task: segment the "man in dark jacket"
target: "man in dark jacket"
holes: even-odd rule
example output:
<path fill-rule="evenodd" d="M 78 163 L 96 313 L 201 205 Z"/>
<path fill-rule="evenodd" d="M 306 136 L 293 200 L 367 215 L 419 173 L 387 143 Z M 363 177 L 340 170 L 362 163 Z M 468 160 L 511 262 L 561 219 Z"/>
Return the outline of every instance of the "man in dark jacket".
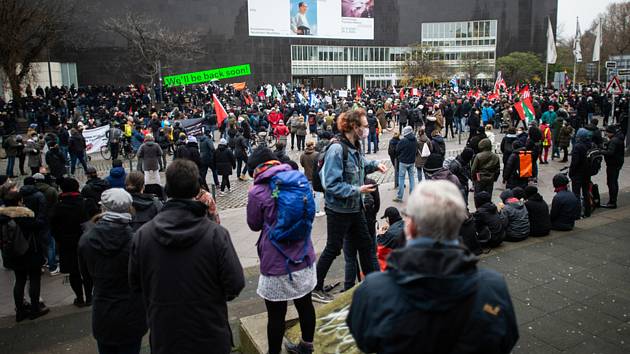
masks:
<path fill-rule="evenodd" d="M 521 177 L 520 167 L 520 152 L 526 152 L 530 154 L 533 165 L 534 161 L 534 156 L 524 148 L 521 144 L 520 140 L 515 140 L 512 144 L 513 149 L 512 153 L 508 159 L 503 171 L 503 183 L 506 184 L 506 188 L 511 189 L 515 187 L 519 187 L 523 188 L 526 187 L 529 181 L 529 177 Z"/>
<path fill-rule="evenodd" d="M 487 247 L 496 247 L 500 245 L 505 238 L 507 223 L 507 219 L 503 214 L 499 213 L 497 206 L 491 201 L 491 195 L 484 191 L 476 193 L 474 199 L 476 210 L 473 216 L 476 228 L 478 234 L 483 236 L 483 239 L 478 240 Z"/>
<path fill-rule="evenodd" d="M 530 235 L 534 237 L 547 236 L 551 229 L 551 222 L 549 214 L 549 209 L 547 203 L 539 193 L 536 186 L 527 186 L 524 191 L 526 197 L 525 206 L 528 212 L 530 227 Z"/>
<path fill-rule="evenodd" d="M 464 247 L 459 245 L 458 237 L 461 224 L 467 217 L 465 204 L 458 189 L 451 183 L 444 181 L 429 181 L 420 183 L 409 198 L 406 210 L 405 233 L 409 240 L 404 248 L 392 252 L 388 258 L 388 271 L 369 274 L 354 293 L 346 323 L 360 350 L 369 353 L 509 353 L 518 339 L 518 329 L 513 307 L 506 283 L 502 276 L 494 271 L 476 268 L 477 258 Z"/>
<path fill-rule="evenodd" d="M 573 193 L 568 190 L 569 179 L 563 174 L 558 174 L 554 176 L 553 181 L 554 190 L 557 194 L 553 197 L 550 214 L 551 228 L 554 230 L 565 231 L 569 231 L 573 229 L 575 224 L 575 220 L 580 219 L 580 203 L 578 197 Z"/>
<path fill-rule="evenodd" d="M 385 211 L 381 219 L 387 219 L 387 225 L 382 227 L 377 236 L 377 257 L 381 271 L 384 271 L 387 267 L 387 258 L 393 250 L 404 247 L 406 241 L 404 231 L 404 222 L 400 215 L 399 211 L 394 207 L 388 207 Z"/>
<path fill-rule="evenodd" d="M 367 116 L 369 133 L 368 137 L 367 150 L 367 154 L 370 154 L 372 151 L 377 154 L 378 150 L 377 135 L 378 121 L 372 110 L 368 110 L 368 115 Z"/>
<path fill-rule="evenodd" d="M 202 165 L 200 171 L 201 180 L 205 181 L 207 174 L 209 168 L 212 174 L 213 179 L 215 186 L 219 185 L 218 175 L 216 171 L 214 156 L 215 149 L 212 137 L 209 130 L 205 134 L 201 136 L 198 141 L 199 142 L 200 154 Z"/>
<path fill-rule="evenodd" d="M 500 175 L 500 160 L 497 154 L 493 152 L 493 145 L 489 139 L 485 138 L 480 141 L 478 145 L 480 152 L 475 155 L 471 169 L 471 175 L 474 181 L 474 187 L 476 192 L 485 191 L 492 195 L 493 187 L 494 183 Z"/>
<path fill-rule="evenodd" d="M 82 134 L 79 130 L 73 128 L 71 131 L 71 136 L 69 140 L 69 150 L 71 161 L 71 174 L 74 175 L 77 161 L 78 160 L 81 164 L 85 172 L 87 169 L 87 164 L 85 160 L 86 143 L 84 138 Z"/>
<path fill-rule="evenodd" d="M 585 128 L 579 128 L 576 134 L 576 140 L 571 153 L 571 162 L 569 168 L 569 176 L 571 179 L 573 192 L 579 200 L 581 193 L 583 200 L 583 213 L 584 217 L 590 217 L 591 213 L 591 209 L 589 193 L 589 187 L 591 182 L 590 167 L 588 163 L 587 154 L 588 151 L 591 146 L 590 133 Z"/>
<path fill-rule="evenodd" d="M 186 159 L 191 161 L 195 163 L 199 169 L 202 167 L 201 156 L 199 152 L 199 148 L 197 140 L 194 136 L 188 136 L 186 145 L 179 146 L 175 153 L 174 159 Z"/>
<path fill-rule="evenodd" d="M 147 312 L 148 324 L 151 331 L 151 352 L 156 354 L 171 353 L 193 353 L 210 350 L 214 353 L 229 353 L 232 345 L 226 302 L 236 298 L 244 287 L 243 271 L 227 230 L 206 217 L 208 209 L 205 204 L 193 200 L 200 190 L 197 166 L 190 161 L 176 160 L 167 168 L 166 175 L 167 193 L 170 198 L 160 213 L 137 231 L 132 241 L 129 266 L 129 280 L 131 291 L 137 294 L 142 294 Z"/>
<path fill-rule="evenodd" d="M 123 189 L 115 188 L 105 191 L 102 195 L 101 205 L 103 212 L 96 224 L 81 237 L 78 246 L 79 267 L 84 278 L 89 277 L 93 279 L 94 292 L 92 312 L 92 330 L 100 353 L 139 353 L 143 336 L 147 331 L 146 316 L 141 295 L 130 291 L 129 287 L 128 272 L 129 254 L 133 231 L 130 226 L 131 216 L 132 197 Z"/>
<path fill-rule="evenodd" d="M 99 213 L 100 211 L 99 203 L 101 200 L 101 196 L 103 192 L 111 187 L 108 181 L 105 180 L 98 177 L 97 170 L 92 166 L 87 167 L 87 176 L 88 178 L 85 185 L 81 191 L 82 198 L 85 198 L 87 212 L 90 218 Z"/>
<path fill-rule="evenodd" d="M 396 148 L 399 175 L 398 176 L 398 191 L 397 195 L 394 199 L 395 202 L 402 202 L 405 188 L 405 175 L 409 174 L 409 193 L 413 191 L 415 183 L 415 160 L 417 148 L 417 141 L 411 126 L 406 126 L 402 131 L 402 137 Z"/>
<path fill-rule="evenodd" d="M 609 139 L 605 150 L 602 151 L 606 164 L 606 172 L 607 184 L 609 191 L 609 202 L 602 207 L 614 209 L 617 207 L 617 199 L 619 188 L 618 182 L 619 174 L 624 162 L 624 154 L 625 150 L 624 143 L 624 137 L 622 132 L 616 130 L 614 126 L 610 125 L 606 127 L 606 133 Z"/>
<path fill-rule="evenodd" d="M 49 151 L 45 155 L 45 160 L 48 167 L 51 175 L 57 179 L 61 179 L 63 175 L 67 173 L 66 164 L 66 159 L 56 142 L 52 142 L 49 146 Z"/>

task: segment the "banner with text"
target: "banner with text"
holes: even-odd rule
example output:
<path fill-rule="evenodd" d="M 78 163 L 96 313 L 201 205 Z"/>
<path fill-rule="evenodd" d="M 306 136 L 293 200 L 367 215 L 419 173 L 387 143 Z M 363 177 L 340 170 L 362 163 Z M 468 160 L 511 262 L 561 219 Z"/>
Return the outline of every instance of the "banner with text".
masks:
<path fill-rule="evenodd" d="M 86 129 L 82 132 L 85 139 L 86 145 L 86 153 L 88 154 L 100 152 L 101 147 L 107 145 L 108 141 L 106 134 L 110 129 L 108 125 L 92 129 Z"/>
<path fill-rule="evenodd" d="M 221 68 L 175 75 L 167 76 L 163 77 L 163 82 L 167 87 L 187 85 L 202 83 L 235 77 L 250 75 L 251 73 L 250 64 L 244 64 L 235 66 Z"/>

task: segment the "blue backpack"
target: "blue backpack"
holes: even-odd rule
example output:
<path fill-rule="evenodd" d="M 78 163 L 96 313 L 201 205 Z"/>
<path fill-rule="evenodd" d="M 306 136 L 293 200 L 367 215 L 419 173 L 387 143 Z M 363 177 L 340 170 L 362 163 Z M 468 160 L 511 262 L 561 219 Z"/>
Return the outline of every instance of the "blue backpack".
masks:
<path fill-rule="evenodd" d="M 313 220 L 315 213 L 315 205 L 311 188 L 307 178 L 302 172 L 292 170 L 281 172 L 272 177 L 269 184 L 271 190 L 272 196 L 276 201 L 276 221 L 271 227 L 268 234 L 269 239 L 274 246 L 286 259 L 286 266 L 290 279 L 292 280 L 289 264 L 297 265 L 303 262 L 307 252 L 308 246 L 308 239 L 311 233 Z M 294 259 L 288 256 L 281 247 L 280 243 L 287 242 L 296 242 L 299 241 L 304 241 L 304 246 L 302 254 L 298 259 Z"/>

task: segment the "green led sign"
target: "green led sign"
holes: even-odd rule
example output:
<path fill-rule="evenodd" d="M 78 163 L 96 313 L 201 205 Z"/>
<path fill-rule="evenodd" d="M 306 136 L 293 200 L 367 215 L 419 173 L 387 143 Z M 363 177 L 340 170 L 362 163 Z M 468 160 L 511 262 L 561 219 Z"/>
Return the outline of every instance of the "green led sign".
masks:
<path fill-rule="evenodd" d="M 187 85 L 208 82 L 214 80 L 218 80 L 241 76 L 251 75 L 250 65 L 248 64 L 234 66 L 221 68 L 182 74 L 163 77 L 163 82 L 167 87 Z"/>

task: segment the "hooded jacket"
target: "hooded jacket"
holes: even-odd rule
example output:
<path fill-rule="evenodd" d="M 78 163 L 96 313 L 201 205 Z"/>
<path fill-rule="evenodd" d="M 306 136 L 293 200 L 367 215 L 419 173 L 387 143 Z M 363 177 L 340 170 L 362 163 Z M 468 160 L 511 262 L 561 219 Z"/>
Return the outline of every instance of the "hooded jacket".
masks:
<path fill-rule="evenodd" d="M 607 166 L 618 168 L 622 168 L 624 161 L 624 137 L 622 132 L 618 132 L 607 142 L 606 149 L 602 150 Z"/>
<path fill-rule="evenodd" d="M 528 214 L 530 226 L 530 236 L 537 237 L 548 235 L 551 229 L 551 223 L 549 211 L 549 208 L 546 202 L 540 194 L 536 193 L 528 198 L 525 204 Z"/>
<path fill-rule="evenodd" d="M 267 276 L 275 276 L 288 274 L 286 259 L 274 246 L 271 242 L 268 237 L 269 226 L 276 222 L 276 204 L 274 199 L 271 194 L 271 190 L 268 183 L 273 176 L 280 172 L 292 170 L 290 166 L 286 164 L 282 164 L 270 168 L 262 172 L 255 176 L 253 186 L 248 193 L 247 214 L 247 223 L 252 231 L 261 231 L 257 244 L 258 255 L 260 259 L 260 273 Z M 303 253 L 306 246 L 306 255 L 303 263 L 297 264 L 288 263 L 288 267 L 291 272 L 299 271 L 314 264 L 316 258 L 311 238 L 309 236 L 304 242 L 288 242 L 283 244 L 282 248 L 286 255 L 293 259 L 299 259 Z M 307 245 L 303 244 L 307 241 Z"/>
<path fill-rule="evenodd" d="M 60 269 L 61 273 L 79 273 L 77 251 L 78 241 L 82 234 L 82 225 L 90 219 L 86 209 L 86 202 L 82 196 L 78 193 L 72 193 L 61 193 L 59 197 L 59 201 L 53 210 L 51 215 L 50 226 L 52 234 L 58 246 L 60 262 Z"/>
<path fill-rule="evenodd" d="M 45 160 L 48 167 L 51 175 L 58 179 L 60 179 L 67 171 L 65 166 L 66 162 L 66 159 L 64 155 L 57 146 L 50 149 L 45 155 Z"/>
<path fill-rule="evenodd" d="M 478 182 L 491 184 L 495 182 L 500 174 L 500 162 L 499 158 L 492 150 L 492 145 L 489 139 L 484 138 L 479 143 L 480 152 L 476 154 L 471 167 L 471 174 L 474 180 Z"/>
<path fill-rule="evenodd" d="M 206 166 L 213 168 L 214 166 L 214 153 L 215 149 L 213 141 L 207 135 L 203 135 L 199 137 L 199 141 L 200 155 L 202 163 Z"/>
<path fill-rule="evenodd" d="M 8 269 L 17 270 L 30 270 L 39 269 L 44 263 L 44 251 L 42 239 L 39 236 L 39 230 L 36 224 L 33 220 L 35 216 L 34 212 L 27 207 L 0 207 L 0 226 L 5 227 L 3 226 L 13 219 L 25 238 L 29 243 L 29 247 L 25 254 L 19 256 L 11 255 L 2 250 L 2 258 L 4 267 Z"/>
<path fill-rule="evenodd" d="M 488 240 L 481 240 L 487 247 L 497 247 L 504 241 L 506 232 L 507 219 L 503 214 L 499 213 L 497 207 L 491 202 L 486 202 L 479 206 L 473 215 L 475 222 L 476 229 L 479 234 L 485 234 L 485 229 L 488 228 Z"/>
<path fill-rule="evenodd" d="M 515 149 L 509 157 L 503 171 L 503 180 L 507 182 L 505 186 L 509 189 L 516 187 L 524 187 L 528 185 L 529 179 L 528 177 L 520 177 L 520 162 L 519 153 L 522 151 L 526 151 L 524 147 L 520 147 Z M 533 164 L 536 157 L 532 156 L 532 162 Z"/>
<path fill-rule="evenodd" d="M 399 164 L 400 163 L 410 164 L 415 163 L 416 152 L 417 150 L 417 142 L 415 137 L 413 134 L 409 134 L 401 138 L 396 148 L 396 150 Z"/>
<path fill-rule="evenodd" d="M 497 272 L 476 268 L 478 259 L 467 250 L 459 246 L 448 246 L 434 241 L 429 238 L 419 238 L 409 242 L 407 246 L 390 253 L 387 272 L 369 274 L 354 293 L 348 316 L 346 321 L 359 349 L 367 353 L 391 354 L 398 353 L 509 353 L 519 337 L 513 306 L 504 279 Z"/>
<path fill-rule="evenodd" d="M 195 142 L 189 142 L 184 145 L 177 148 L 174 158 L 177 159 L 186 159 L 191 161 L 195 163 L 200 170 L 201 168 L 201 156 L 199 150 L 198 144 Z"/>
<path fill-rule="evenodd" d="M 232 175 L 232 170 L 236 167 L 236 163 L 234 155 L 230 149 L 228 149 L 227 145 L 219 144 L 218 148 L 215 151 L 214 160 L 216 171 L 218 175 Z"/>
<path fill-rule="evenodd" d="M 581 211 L 579 199 L 571 191 L 563 190 L 556 193 L 552 200 L 550 215 L 551 227 L 553 230 L 566 231 L 572 230 L 575 225 L 575 220 L 579 219 Z"/>
<path fill-rule="evenodd" d="M 588 151 L 591 146 L 589 131 L 581 127 L 576 134 L 576 141 L 571 152 L 571 160 L 569 168 L 569 177 L 573 180 L 588 180 L 590 176 L 588 165 L 587 154 Z"/>
<path fill-rule="evenodd" d="M 132 205 L 135 212 L 133 215 L 131 223 L 131 227 L 134 232 L 136 231 L 143 225 L 155 217 L 163 207 L 162 202 L 158 200 L 158 198 L 151 194 L 132 193 L 131 195 L 133 199 Z"/>
<path fill-rule="evenodd" d="M 100 178 L 96 177 L 97 178 L 91 178 L 87 180 L 85 185 L 81 191 L 81 195 L 86 199 L 87 205 L 88 210 L 87 211 L 89 216 L 92 217 L 100 212 L 100 206 L 101 196 L 104 191 L 110 188 L 109 182 Z"/>
<path fill-rule="evenodd" d="M 312 181 L 312 177 L 314 172 L 315 165 L 315 161 L 318 161 L 319 153 L 313 148 L 306 147 L 305 151 L 300 157 L 300 165 L 303 167 L 305 176 L 307 177 L 309 181 Z"/>
<path fill-rule="evenodd" d="M 516 201 L 506 202 L 504 207 L 500 212 L 507 217 L 508 222 L 506 230 L 506 241 L 516 242 L 524 240 L 530 235 L 530 223 L 527 209 L 521 200 Z"/>
<path fill-rule="evenodd" d="M 95 339 L 104 344 L 114 345 L 132 343 L 142 338 L 147 331 L 146 315 L 140 294 L 131 292 L 129 287 L 128 274 L 129 253 L 133 232 L 129 224 L 100 220 L 81 237 L 78 246 L 79 263 L 81 272 L 84 276 L 91 277 L 94 283 L 92 306 L 92 328 Z"/>
<path fill-rule="evenodd" d="M 158 144 L 153 141 L 147 141 L 142 144 L 139 149 L 137 153 L 138 158 L 142 159 L 142 166 L 143 170 L 148 171 L 155 171 L 159 170 L 159 163 L 163 152 L 161 148 Z"/>
<path fill-rule="evenodd" d="M 47 206 L 46 198 L 43 193 L 38 190 L 34 185 L 25 185 L 20 188 L 20 194 L 22 195 L 23 199 L 24 206 L 34 212 L 34 219 L 36 228 L 41 231 L 47 228 L 47 224 L 49 213 Z"/>
<path fill-rule="evenodd" d="M 124 167 L 115 167 L 111 169 L 110 170 L 110 174 L 105 179 L 110 185 L 111 188 L 124 188 L 125 186 L 126 171 L 125 171 Z"/>
<path fill-rule="evenodd" d="M 229 353 L 232 345 L 226 302 L 236 298 L 244 286 L 243 271 L 227 230 L 207 218 L 207 206 L 194 200 L 170 199 L 159 214 L 136 232 L 132 241 L 129 265 L 129 280 L 131 291 L 142 295 L 147 313 L 148 325 L 151 331 L 151 351 L 156 354 L 177 353 L 205 353 L 209 350 L 215 353 Z"/>
<path fill-rule="evenodd" d="M 504 167 L 507 163 L 507 161 L 513 151 L 513 143 L 517 138 L 516 134 L 509 134 L 509 133 L 505 135 L 501 141 L 500 145 L 500 149 L 502 153 L 502 156 Z"/>

